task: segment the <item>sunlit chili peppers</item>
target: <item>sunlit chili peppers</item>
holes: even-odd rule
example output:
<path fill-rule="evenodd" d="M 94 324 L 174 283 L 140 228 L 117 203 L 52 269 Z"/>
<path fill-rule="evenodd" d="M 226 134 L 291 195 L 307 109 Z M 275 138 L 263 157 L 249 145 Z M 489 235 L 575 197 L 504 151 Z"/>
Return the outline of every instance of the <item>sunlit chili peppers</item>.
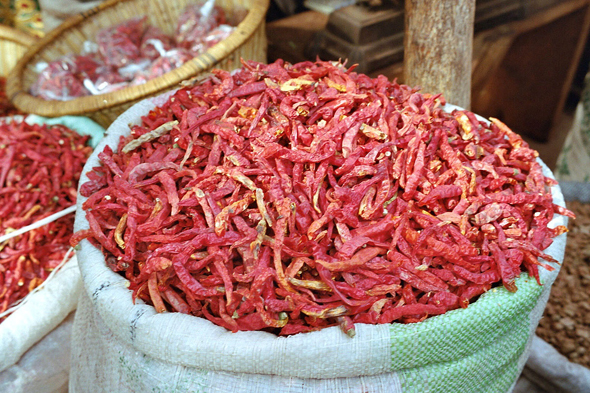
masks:
<path fill-rule="evenodd" d="M 381 77 L 372 79 L 336 63 L 318 61 L 291 65 L 280 61 L 267 65 L 247 61 L 234 73 L 217 70 L 208 78 L 176 92 L 165 105 L 153 109 L 120 143 L 120 153 L 107 148 L 99 155 L 104 165 L 93 170 L 81 188 L 90 229 L 75 234 L 73 243 L 87 237 L 105 253 L 108 266 L 128 279 L 134 296 L 154 305 L 158 311 L 177 311 L 203 317 L 230 330 L 267 330 L 284 336 L 339 325 L 348 335 L 354 335 L 354 323 L 416 322 L 467 305 L 496 284 L 517 291 L 514 279 L 526 270 L 538 280 L 538 266 L 553 269 L 538 258 L 552 259 L 542 252 L 565 227 L 546 228 L 555 213 L 573 216 L 570 212 L 553 204 L 550 186 L 556 183 L 543 175 L 534 150 L 498 120 L 486 124 L 467 111 L 444 112 L 444 97 L 425 94 Z"/>
<path fill-rule="evenodd" d="M 74 205 L 76 201 L 78 180 L 85 162 L 92 150 L 86 143 L 88 139 L 63 126 L 32 125 L 24 122 L 0 122 L 0 236 L 31 224 Z M 0 313 L 2 313 L 44 281 L 50 273 L 63 259 L 69 247 L 69 241 L 72 234 L 74 217 L 70 214 L 50 223 L 0 243 Z"/>

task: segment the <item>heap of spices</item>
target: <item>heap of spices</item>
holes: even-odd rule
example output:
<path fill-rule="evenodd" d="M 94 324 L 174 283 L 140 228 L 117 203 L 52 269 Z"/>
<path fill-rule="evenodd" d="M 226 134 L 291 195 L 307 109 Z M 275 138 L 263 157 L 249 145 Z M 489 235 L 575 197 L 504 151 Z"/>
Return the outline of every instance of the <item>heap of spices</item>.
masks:
<path fill-rule="evenodd" d="M 58 125 L 52 126 L 33 124 L 22 122 L 0 122 L 0 235 L 6 235 L 74 205 L 76 201 L 78 180 L 84 165 L 93 150 L 87 144 L 88 137 L 80 135 L 65 126 Z M 48 224 L 11 238 L 0 243 L 0 315 L 42 283 L 54 268 L 62 262 L 69 248 L 69 240 L 72 235 L 74 216 L 70 214 Z"/>
<path fill-rule="evenodd" d="M 415 322 L 465 306 L 496 285 L 516 292 L 515 278 L 525 271 L 538 280 L 538 268 L 554 269 L 544 261 L 557 262 L 543 252 L 566 227 L 547 228 L 555 213 L 573 216 L 569 211 L 554 204 L 549 187 L 557 183 L 544 176 L 536 152 L 500 121 L 481 122 L 469 111 L 444 112 L 444 97 L 424 94 L 381 76 L 373 79 L 339 63 L 317 61 L 291 64 L 280 61 L 267 65 L 248 61 L 235 73 L 215 69 L 209 78 L 177 91 L 164 105 L 155 108 L 120 141 L 117 153 L 107 147 L 97 156 L 103 163 L 88 173 L 89 181 L 81 186 L 89 229 L 74 234 L 73 245 L 85 237 L 104 252 L 108 266 L 128 279 L 134 297 L 153 305 L 158 312 L 174 311 L 203 317 L 230 330 L 264 330 L 285 336 L 338 325 L 352 337 L 355 323 Z"/>

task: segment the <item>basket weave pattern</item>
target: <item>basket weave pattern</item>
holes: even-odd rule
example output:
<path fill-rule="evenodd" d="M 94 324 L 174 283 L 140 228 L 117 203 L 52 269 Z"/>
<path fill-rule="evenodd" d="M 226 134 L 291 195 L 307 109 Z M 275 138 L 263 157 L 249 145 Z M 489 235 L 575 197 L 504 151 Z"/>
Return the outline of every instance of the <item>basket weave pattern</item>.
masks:
<path fill-rule="evenodd" d="M 266 62 L 266 39 L 264 25 L 265 15 L 269 5 L 269 0 L 217 0 L 217 4 L 225 9 L 230 20 L 241 20 L 234 32 L 229 37 L 202 54 L 169 73 L 153 79 L 142 85 L 127 87 L 117 91 L 100 95 L 82 97 L 67 101 L 58 101 L 46 100 L 31 95 L 28 91 L 39 75 L 34 70 L 34 65 L 41 61 L 49 62 L 67 54 L 80 52 L 84 42 L 93 40 L 100 29 L 118 24 L 138 15 L 147 15 L 149 24 L 159 27 L 166 34 L 173 35 L 178 18 L 185 6 L 196 1 L 187 0 L 109 0 L 97 7 L 69 19 L 30 48 L 14 68 L 7 79 L 7 94 L 16 106 L 23 111 L 49 117 L 68 115 L 83 115 L 91 118 L 103 126 L 107 126 L 130 106 L 139 101 L 177 87 L 180 82 L 202 74 L 214 67 L 229 70 L 239 67 L 241 58 Z"/>
<path fill-rule="evenodd" d="M 28 34 L 7 26 L 0 25 L 0 76 L 5 77 L 27 50 L 34 42 L 34 38 Z"/>

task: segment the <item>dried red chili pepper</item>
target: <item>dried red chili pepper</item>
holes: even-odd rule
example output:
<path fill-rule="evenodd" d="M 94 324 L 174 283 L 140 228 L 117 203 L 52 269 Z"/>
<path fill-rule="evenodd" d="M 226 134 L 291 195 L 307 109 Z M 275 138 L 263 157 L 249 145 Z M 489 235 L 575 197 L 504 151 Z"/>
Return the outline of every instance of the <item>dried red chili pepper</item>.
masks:
<path fill-rule="evenodd" d="M 554 214 L 572 215 L 568 210 L 553 205 L 548 181 L 525 142 L 500 123 L 486 124 L 467 111 L 444 112 L 442 96 L 427 96 L 381 77 L 372 79 L 336 63 L 318 61 L 292 64 L 280 61 L 267 65 L 247 61 L 235 73 L 217 71 L 209 78 L 176 92 L 166 104 L 151 111 L 121 144 L 131 147 L 119 153 L 103 152 L 103 167 L 95 169 L 81 188 L 92 229 L 75 236 L 75 241 L 87 237 L 107 254 L 127 258 L 108 266 L 129 278 L 134 295 L 158 308 L 192 313 L 232 330 L 265 330 L 285 335 L 337 326 L 353 336 L 353 323 L 416 322 L 467 305 L 495 285 L 515 291 L 514 279 L 525 270 L 538 279 L 538 266 L 552 268 L 538 259 L 553 260 L 542 252 L 565 228 L 546 228 Z M 166 134 L 152 133 L 166 123 Z M 136 221 L 130 229 L 130 216 Z M 179 100 L 185 109 L 179 112 Z"/>
<path fill-rule="evenodd" d="M 86 145 L 88 139 L 61 125 L 51 126 L 12 122 L 0 122 L 0 206 L 8 207 L 0 216 L 0 235 L 4 235 L 36 222 L 75 204 L 77 184 L 83 167 L 92 149 Z M 0 313 L 4 312 L 45 280 L 51 271 L 59 265 L 69 248 L 69 241 L 72 234 L 74 217 L 70 214 L 38 228 L 9 239 L 0 244 Z"/>

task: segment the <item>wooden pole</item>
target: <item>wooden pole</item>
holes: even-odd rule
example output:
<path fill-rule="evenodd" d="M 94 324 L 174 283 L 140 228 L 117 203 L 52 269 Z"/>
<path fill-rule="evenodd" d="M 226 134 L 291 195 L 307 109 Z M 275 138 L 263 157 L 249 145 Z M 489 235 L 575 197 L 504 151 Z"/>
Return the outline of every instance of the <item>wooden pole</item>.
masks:
<path fill-rule="evenodd" d="M 475 11 L 475 0 L 405 0 L 404 72 L 404 83 L 411 86 L 422 86 L 422 93 L 442 93 L 448 102 L 468 109 L 470 105 L 474 15 Z"/>

